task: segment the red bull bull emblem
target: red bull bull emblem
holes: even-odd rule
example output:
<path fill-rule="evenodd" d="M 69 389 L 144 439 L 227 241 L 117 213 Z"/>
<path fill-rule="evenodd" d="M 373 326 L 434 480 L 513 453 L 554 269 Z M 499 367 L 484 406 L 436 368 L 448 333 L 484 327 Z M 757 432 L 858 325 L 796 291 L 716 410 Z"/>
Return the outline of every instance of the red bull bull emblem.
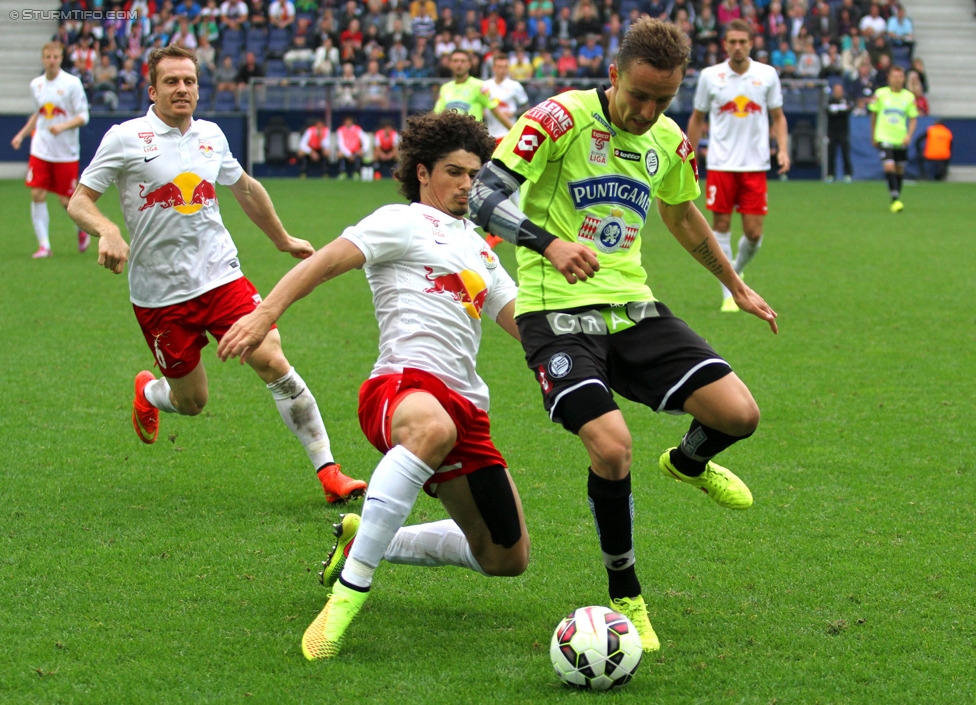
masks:
<path fill-rule="evenodd" d="M 728 113 L 740 118 L 755 114 L 762 114 L 763 110 L 762 106 L 745 96 L 741 95 L 725 103 L 718 108 L 719 114 Z"/>
<path fill-rule="evenodd" d="M 202 179 L 193 173 L 186 172 L 178 175 L 171 182 L 146 192 L 144 184 L 140 186 L 140 197 L 145 202 L 139 207 L 140 212 L 156 205 L 163 209 L 173 208 L 181 214 L 191 214 L 195 213 L 205 206 L 218 202 L 214 185 L 210 182 Z"/>
<path fill-rule="evenodd" d="M 57 116 L 62 116 L 67 117 L 66 111 L 52 103 L 48 102 L 41 105 L 38 112 L 43 118 L 50 120 Z"/>
<path fill-rule="evenodd" d="M 208 141 L 201 140 L 199 143 L 199 148 L 201 153 L 207 158 L 212 158 L 214 152 L 213 147 Z"/>
<path fill-rule="evenodd" d="M 431 282 L 432 286 L 424 290 L 425 293 L 437 294 L 441 293 L 449 295 L 461 304 L 471 318 L 480 319 L 487 292 L 486 284 L 479 274 L 470 270 L 463 270 L 459 273 L 451 273 L 435 276 L 433 268 L 425 266 L 427 281 Z"/>

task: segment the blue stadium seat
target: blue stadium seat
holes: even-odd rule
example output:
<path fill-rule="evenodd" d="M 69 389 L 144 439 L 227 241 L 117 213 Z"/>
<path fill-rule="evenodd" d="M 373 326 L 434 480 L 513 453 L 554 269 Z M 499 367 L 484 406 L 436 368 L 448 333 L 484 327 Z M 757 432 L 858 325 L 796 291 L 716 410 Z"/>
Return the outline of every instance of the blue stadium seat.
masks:
<path fill-rule="evenodd" d="M 911 66 L 911 51 L 909 47 L 903 46 L 892 46 L 892 63 L 908 70 Z"/>
<path fill-rule="evenodd" d="M 269 58 L 265 64 L 265 73 L 268 78 L 280 78 L 287 77 L 288 73 L 284 61 L 279 58 Z"/>
<path fill-rule="evenodd" d="M 139 94 L 137 90 L 130 90 L 126 91 L 118 91 L 118 104 L 117 111 L 122 112 L 135 112 L 139 110 Z"/>
<path fill-rule="evenodd" d="M 244 46 L 244 32 L 241 30 L 235 30 L 225 29 L 221 36 L 221 42 L 220 46 L 221 54 L 229 54 L 235 58 L 239 56 Z"/>
<path fill-rule="evenodd" d="M 294 76 L 308 75 L 312 73 L 313 63 L 314 62 L 302 60 L 300 61 L 293 61 L 288 74 Z"/>
<path fill-rule="evenodd" d="M 291 42 L 291 31 L 287 28 L 272 27 L 269 32 L 268 37 L 267 54 L 272 57 L 282 57 L 287 50 Z"/>
<path fill-rule="evenodd" d="M 212 108 L 214 97 L 215 89 L 213 85 L 205 85 L 201 82 L 199 89 L 198 108 L 203 111 L 209 112 Z"/>
<path fill-rule="evenodd" d="M 217 112 L 232 112 L 237 110 L 236 99 L 235 94 L 231 91 L 217 91 L 214 102 L 213 110 Z"/>
<path fill-rule="evenodd" d="M 244 47 L 245 52 L 253 52 L 260 62 L 263 60 L 267 52 L 268 42 L 268 37 L 267 33 L 264 29 L 252 28 L 247 31 Z"/>

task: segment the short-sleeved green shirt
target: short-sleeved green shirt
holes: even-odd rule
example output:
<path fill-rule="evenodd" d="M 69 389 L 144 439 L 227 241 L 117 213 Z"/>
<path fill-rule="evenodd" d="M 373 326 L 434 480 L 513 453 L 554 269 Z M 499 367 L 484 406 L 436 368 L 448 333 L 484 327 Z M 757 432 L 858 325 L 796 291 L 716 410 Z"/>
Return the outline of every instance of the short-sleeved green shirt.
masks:
<path fill-rule="evenodd" d="M 525 247 L 518 248 L 519 291 L 515 315 L 535 311 L 654 300 L 641 259 L 641 233 L 656 198 L 672 205 L 696 199 L 700 193 L 697 170 L 690 142 L 674 121 L 664 115 L 645 135 L 634 135 L 612 126 L 604 89 L 563 92 L 524 113 L 498 147 L 492 157 L 526 179 L 520 190 L 520 207 L 532 222 L 564 240 L 586 244 L 597 252 L 601 269 L 595 278 L 570 285 L 546 258 Z"/>
<path fill-rule="evenodd" d="M 453 79 L 440 87 L 438 100 L 434 108 L 434 112 L 443 112 L 449 110 L 454 110 L 462 114 L 470 114 L 480 121 L 484 121 L 484 111 L 493 109 L 499 105 L 498 101 L 492 98 L 487 87 L 484 82 L 473 77 L 469 77 L 465 82 L 459 84 Z"/>
<path fill-rule="evenodd" d="M 887 87 L 883 87 L 875 90 L 875 100 L 868 105 L 868 109 L 876 114 L 873 138 L 877 143 L 901 146 L 907 135 L 909 118 L 918 118 L 918 112 L 913 93 L 905 89 L 896 92 Z"/>

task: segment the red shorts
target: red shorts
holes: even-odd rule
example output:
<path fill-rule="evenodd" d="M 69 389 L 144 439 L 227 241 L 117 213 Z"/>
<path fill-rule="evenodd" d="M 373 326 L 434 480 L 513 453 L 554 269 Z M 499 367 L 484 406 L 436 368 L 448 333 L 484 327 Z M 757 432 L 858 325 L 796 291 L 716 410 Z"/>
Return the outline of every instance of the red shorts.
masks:
<path fill-rule="evenodd" d="M 436 498 L 436 485 L 493 465 L 508 466 L 491 441 L 489 416 L 468 400 L 447 387 L 440 379 L 427 372 L 412 368 L 405 368 L 401 374 L 384 375 L 368 379 L 359 390 L 359 416 L 361 427 L 369 442 L 384 454 L 392 448 L 391 429 L 392 417 L 399 403 L 410 394 L 423 391 L 434 396 L 454 422 L 458 435 L 455 445 L 436 472 L 424 485 L 424 491 Z"/>
<path fill-rule="evenodd" d="M 206 333 L 213 335 L 218 341 L 237 320 L 256 309 L 262 298 L 248 279 L 241 277 L 188 301 L 158 308 L 147 308 L 132 304 L 146 341 L 153 353 L 163 375 L 169 378 L 181 378 L 193 371 L 200 362 L 200 352 L 209 342 Z"/>
<path fill-rule="evenodd" d="M 66 197 L 71 197 L 77 186 L 78 180 L 79 162 L 50 162 L 31 155 L 29 159 L 28 169 L 25 182 L 27 187 L 38 188 Z"/>
<path fill-rule="evenodd" d="M 719 213 L 731 213 L 735 210 L 742 214 L 766 216 L 768 209 L 768 197 L 766 172 L 727 172 L 710 170 L 707 174 L 706 185 L 706 205 L 709 210 Z"/>

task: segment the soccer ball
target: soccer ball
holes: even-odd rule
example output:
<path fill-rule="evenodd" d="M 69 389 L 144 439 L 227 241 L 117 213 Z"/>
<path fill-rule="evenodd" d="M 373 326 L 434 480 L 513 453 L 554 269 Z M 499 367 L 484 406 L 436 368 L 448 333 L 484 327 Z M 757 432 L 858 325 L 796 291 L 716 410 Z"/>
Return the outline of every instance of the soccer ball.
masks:
<path fill-rule="evenodd" d="M 560 622 L 553 635 L 550 647 L 551 662 L 557 675 L 565 684 L 582 689 L 604 690 L 623 685 L 630 681 L 640 664 L 643 654 L 641 640 L 633 623 L 627 617 L 601 605 L 577 608 Z"/>

